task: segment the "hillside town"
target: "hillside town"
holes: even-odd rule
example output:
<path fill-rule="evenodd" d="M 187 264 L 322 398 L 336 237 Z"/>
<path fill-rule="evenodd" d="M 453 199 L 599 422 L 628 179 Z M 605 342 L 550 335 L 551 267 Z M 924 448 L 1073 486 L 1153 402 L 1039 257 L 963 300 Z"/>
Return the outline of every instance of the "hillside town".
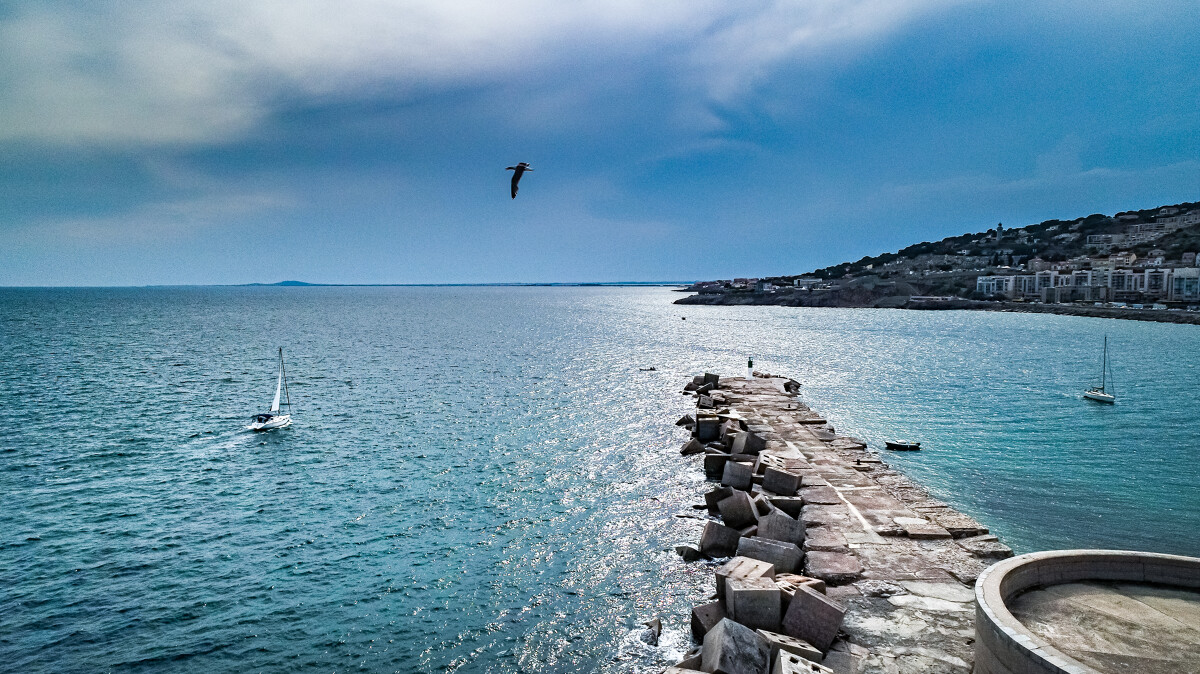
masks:
<path fill-rule="evenodd" d="M 1131 211 L 1109 216 L 1097 214 L 1071 221 L 1052 220 L 1019 228 L 1006 228 L 1002 223 L 988 231 L 917 244 L 898 251 L 816 270 L 805 275 L 704 281 L 687 289 L 698 294 L 680 301 L 686 304 L 780 304 L 802 306 L 908 306 L 913 303 L 948 302 L 965 300 L 1200 311 L 1200 268 L 1196 260 L 1200 245 L 1200 204 L 1188 203 L 1140 211 Z"/>

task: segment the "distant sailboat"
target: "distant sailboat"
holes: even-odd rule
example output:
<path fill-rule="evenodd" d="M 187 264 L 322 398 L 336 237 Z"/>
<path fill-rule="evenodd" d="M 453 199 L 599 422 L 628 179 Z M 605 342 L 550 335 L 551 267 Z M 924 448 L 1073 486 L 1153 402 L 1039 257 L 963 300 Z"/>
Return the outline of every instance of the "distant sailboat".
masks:
<path fill-rule="evenodd" d="M 1108 376 L 1107 352 L 1107 337 L 1105 334 L 1104 343 L 1102 369 L 1102 376 L 1100 385 L 1085 392 L 1083 396 L 1088 399 L 1099 402 L 1111 404 L 1115 403 L 1115 395 L 1107 390 L 1106 387 L 1111 388 L 1108 380 L 1112 378 Z"/>
<path fill-rule="evenodd" d="M 277 388 L 269 412 L 255 415 L 252 422 L 247 428 L 256 431 L 262 431 L 285 427 L 291 424 L 290 407 L 290 395 L 287 391 L 285 371 L 282 350 L 280 346 L 279 351 L 279 370 Z M 288 414 L 278 414 L 281 406 L 281 392 L 286 402 L 284 403 L 288 408 Z"/>

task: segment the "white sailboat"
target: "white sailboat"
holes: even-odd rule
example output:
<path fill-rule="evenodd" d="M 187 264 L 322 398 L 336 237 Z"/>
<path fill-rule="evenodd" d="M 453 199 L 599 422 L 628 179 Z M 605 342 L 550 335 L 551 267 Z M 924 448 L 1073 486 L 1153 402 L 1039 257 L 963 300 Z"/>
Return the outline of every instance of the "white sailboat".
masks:
<path fill-rule="evenodd" d="M 291 424 L 290 407 L 290 395 L 287 390 L 285 371 L 282 350 L 280 346 L 279 351 L 279 370 L 277 388 L 269 412 L 255 415 L 248 428 L 255 431 L 263 431 L 285 427 Z M 288 414 L 279 414 L 281 405 L 281 392 L 284 396 L 285 404 L 288 408 Z"/>
<path fill-rule="evenodd" d="M 1109 384 L 1107 357 L 1107 337 L 1105 334 L 1102 367 L 1102 376 L 1100 385 L 1089 390 L 1084 393 L 1083 397 L 1098 402 L 1111 404 L 1115 403 L 1115 396 L 1112 392 L 1108 391 L 1106 387 L 1111 388 Z"/>

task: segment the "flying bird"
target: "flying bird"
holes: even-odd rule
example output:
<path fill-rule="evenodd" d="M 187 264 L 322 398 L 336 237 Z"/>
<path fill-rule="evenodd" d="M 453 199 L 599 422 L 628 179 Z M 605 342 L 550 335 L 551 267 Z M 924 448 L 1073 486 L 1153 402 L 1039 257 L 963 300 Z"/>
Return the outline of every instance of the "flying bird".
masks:
<path fill-rule="evenodd" d="M 514 200 L 518 191 L 518 184 L 524 172 L 533 170 L 527 162 L 522 162 L 514 166 L 506 167 L 506 170 L 510 170 L 514 171 L 511 181 L 511 196 Z"/>

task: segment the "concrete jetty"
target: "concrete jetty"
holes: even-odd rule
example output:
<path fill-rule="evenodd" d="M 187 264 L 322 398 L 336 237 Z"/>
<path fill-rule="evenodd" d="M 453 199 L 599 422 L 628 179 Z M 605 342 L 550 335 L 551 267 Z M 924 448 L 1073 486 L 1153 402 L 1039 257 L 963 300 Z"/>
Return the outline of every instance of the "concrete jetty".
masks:
<path fill-rule="evenodd" d="M 974 582 L 987 567 L 1013 553 L 977 521 L 951 508 L 887 465 L 860 440 L 843 436 L 797 398 L 799 384 L 789 379 L 757 374 L 752 378 L 724 378 L 709 373 L 687 383 L 685 390 L 697 397 L 697 412 L 679 421 L 692 435 L 681 452 L 714 482 L 703 506 L 711 518 L 697 535 L 696 547 L 679 546 L 680 555 L 714 566 L 714 596 L 692 612 L 692 632 L 702 647 L 666 672 L 679 674 L 691 671 L 880 673 L 921 672 L 968 674 L 973 668 L 975 646 Z"/>

